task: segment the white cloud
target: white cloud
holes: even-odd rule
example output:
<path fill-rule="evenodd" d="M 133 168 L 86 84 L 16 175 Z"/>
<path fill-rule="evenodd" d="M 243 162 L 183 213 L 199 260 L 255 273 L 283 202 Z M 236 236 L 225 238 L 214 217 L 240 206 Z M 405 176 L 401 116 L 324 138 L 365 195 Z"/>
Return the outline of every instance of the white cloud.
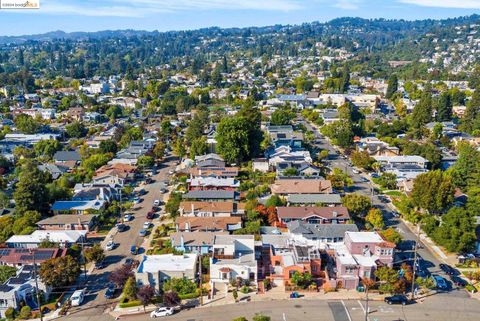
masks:
<path fill-rule="evenodd" d="M 41 3 L 40 13 L 53 14 L 93 16 L 142 17 L 152 14 L 171 12 L 178 12 L 188 10 L 253 10 L 276 11 L 289 11 L 302 9 L 301 0 L 133 0 L 108 0 L 104 1 L 86 0 L 81 1 L 43 0 Z"/>
<path fill-rule="evenodd" d="M 480 0 L 399 0 L 399 2 L 421 6 L 428 7 L 448 8 L 469 9 L 480 9 Z"/>
<path fill-rule="evenodd" d="M 361 4 L 362 0 L 338 0 L 338 2 L 333 5 L 334 7 L 345 10 L 354 10 L 358 9 L 360 4 Z"/>

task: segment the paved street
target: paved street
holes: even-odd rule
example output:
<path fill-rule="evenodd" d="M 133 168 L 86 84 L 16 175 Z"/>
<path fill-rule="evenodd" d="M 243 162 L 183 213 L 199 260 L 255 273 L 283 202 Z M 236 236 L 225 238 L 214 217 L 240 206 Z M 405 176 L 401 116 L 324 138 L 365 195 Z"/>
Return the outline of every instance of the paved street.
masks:
<path fill-rule="evenodd" d="M 145 250 L 144 243 L 149 237 L 139 237 L 139 232 L 142 228 L 142 225 L 147 221 L 146 216 L 147 212 L 151 209 L 155 199 L 163 200 L 163 195 L 159 192 L 165 180 L 168 180 L 168 172 L 176 166 L 176 158 L 168 158 L 166 161 L 158 166 L 157 174 L 152 177 L 154 181 L 150 184 L 141 186 L 145 189 L 146 194 L 141 197 L 142 201 L 127 212 L 133 213 L 135 217 L 132 221 L 125 223 L 129 228 L 123 232 L 117 232 L 115 227 L 113 231 L 113 240 L 117 245 L 114 250 L 106 252 L 107 257 L 105 258 L 106 267 L 99 270 L 95 270 L 88 276 L 87 287 L 88 295 L 86 298 L 86 303 L 79 307 L 70 309 L 73 318 L 80 318 L 83 320 L 95 320 L 109 308 L 116 299 L 108 300 L 103 297 L 108 283 L 108 276 L 114 269 L 119 267 L 121 262 L 128 258 L 134 258 L 139 259 Z M 141 248 L 140 252 L 136 257 L 130 254 L 130 249 L 133 244 Z M 153 222 L 159 222 L 159 212 L 156 216 Z M 107 237 L 102 243 L 103 248 L 110 237 Z"/>

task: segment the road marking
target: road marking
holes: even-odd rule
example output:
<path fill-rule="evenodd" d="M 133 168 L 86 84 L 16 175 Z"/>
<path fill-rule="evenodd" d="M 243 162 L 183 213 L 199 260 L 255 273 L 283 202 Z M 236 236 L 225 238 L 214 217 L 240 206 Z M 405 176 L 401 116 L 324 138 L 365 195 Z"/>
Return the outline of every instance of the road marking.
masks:
<path fill-rule="evenodd" d="M 351 317 L 347 308 L 343 300 L 341 300 L 341 302 L 346 312 L 347 316 L 349 320 L 350 321 L 352 321 Z"/>
<path fill-rule="evenodd" d="M 364 313 L 365 313 L 365 309 L 360 301 L 361 300 L 357 300 L 357 301 L 361 308 L 363 312 Z"/>

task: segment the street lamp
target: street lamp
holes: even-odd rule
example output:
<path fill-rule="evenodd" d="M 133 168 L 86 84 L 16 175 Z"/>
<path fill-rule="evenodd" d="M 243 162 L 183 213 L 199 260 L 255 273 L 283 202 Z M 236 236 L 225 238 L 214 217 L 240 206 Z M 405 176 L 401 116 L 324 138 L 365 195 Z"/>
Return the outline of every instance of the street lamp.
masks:
<path fill-rule="evenodd" d="M 38 276 L 36 262 L 36 255 L 35 257 L 36 250 L 32 249 L 31 248 L 30 252 L 33 256 L 34 272 L 35 283 L 36 289 L 36 295 L 37 303 L 39 311 L 40 316 L 40 320 L 43 321 L 43 317 L 41 307 L 40 296 L 38 282 Z"/>

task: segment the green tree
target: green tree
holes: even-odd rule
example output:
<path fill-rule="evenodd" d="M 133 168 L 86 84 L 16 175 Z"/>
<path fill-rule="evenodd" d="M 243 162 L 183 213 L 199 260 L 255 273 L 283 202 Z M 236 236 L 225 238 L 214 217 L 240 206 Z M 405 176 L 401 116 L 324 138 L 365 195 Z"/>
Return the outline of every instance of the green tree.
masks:
<path fill-rule="evenodd" d="M 197 288 L 197 285 L 192 281 L 188 279 L 184 278 L 172 278 L 164 282 L 163 287 L 163 291 L 167 292 L 172 291 L 173 291 L 181 295 L 183 295 L 190 294 L 195 292 Z"/>
<path fill-rule="evenodd" d="M 308 272 L 301 273 L 297 271 L 294 273 L 291 278 L 291 282 L 295 285 L 302 288 L 306 288 L 311 284 L 312 280 L 312 275 Z"/>
<path fill-rule="evenodd" d="M 475 229 L 475 217 L 462 207 L 452 207 L 446 214 L 441 217 L 441 223 L 437 228 L 433 230 L 433 239 L 439 244 L 444 247 L 450 252 L 471 252 L 475 247 L 476 238 Z"/>
<path fill-rule="evenodd" d="M 348 194 L 343 197 L 342 199 L 342 203 L 349 211 L 353 216 L 361 216 L 365 214 L 371 207 L 371 202 L 369 197 L 356 193 L 351 193 L 353 194 Z"/>
<path fill-rule="evenodd" d="M 17 116 L 16 116 L 14 120 L 15 127 L 23 133 L 26 134 L 34 134 L 38 132 L 41 126 L 41 123 L 40 123 L 36 120 L 30 116 L 26 114 L 21 114 Z"/>
<path fill-rule="evenodd" d="M 262 314 L 255 314 L 254 318 L 253 316 L 253 321 L 271 321 L 271 318 L 268 316 L 266 316 Z"/>
<path fill-rule="evenodd" d="M 134 300 L 137 298 L 138 288 L 134 277 L 129 277 L 131 278 L 128 278 L 123 289 L 122 294 L 123 297 L 129 300 Z"/>
<path fill-rule="evenodd" d="M 422 95 L 420 100 L 415 106 L 412 113 L 411 119 L 411 123 L 413 127 L 418 129 L 424 125 L 432 120 L 432 97 L 431 92 L 425 91 Z"/>
<path fill-rule="evenodd" d="M 248 128 L 250 126 L 245 118 L 236 116 L 238 117 L 223 118 L 218 127 L 216 139 L 217 139 L 217 150 L 227 163 L 239 163 L 244 160 L 250 155 L 249 136 Z"/>
<path fill-rule="evenodd" d="M 76 121 L 72 123 L 65 126 L 65 130 L 68 137 L 73 138 L 81 138 L 85 137 L 88 131 L 87 129 L 82 122 L 81 122 Z"/>
<path fill-rule="evenodd" d="M 348 187 L 352 185 L 353 184 L 352 180 L 348 175 L 348 174 L 338 168 L 334 168 L 331 174 L 327 175 L 327 179 L 331 181 L 332 187 L 336 189 L 337 190 L 342 190 L 346 187 Z"/>
<path fill-rule="evenodd" d="M 390 99 L 394 96 L 393 95 L 398 91 L 398 78 L 396 74 L 393 74 L 389 77 L 388 82 L 387 90 L 385 98 Z"/>
<path fill-rule="evenodd" d="M 39 275 L 42 280 L 46 285 L 54 287 L 64 287 L 73 284 L 76 280 L 80 273 L 80 266 L 78 262 L 71 255 L 65 255 L 67 256 L 49 259 L 40 264 Z"/>
<path fill-rule="evenodd" d="M 5 316 L 7 320 L 11 320 L 15 319 L 16 315 L 16 310 L 12 307 L 8 307 L 5 311 Z"/>
<path fill-rule="evenodd" d="M 207 153 L 208 149 L 207 140 L 205 136 L 199 136 L 201 137 L 195 139 L 191 142 L 190 149 L 190 159 L 195 159 L 195 156 L 205 155 Z"/>
<path fill-rule="evenodd" d="M 48 178 L 47 174 L 39 170 L 34 162 L 26 162 L 21 168 L 19 179 L 13 194 L 16 206 L 16 212 L 18 216 L 27 211 L 33 210 L 37 210 L 45 214 L 49 208 L 48 199 L 48 192 L 46 188 L 47 178 Z"/>
<path fill-rule="evenodd" d="M 39 157 L 43 156 L 49 158 L 47 159 L 51 159 L 56 152 L 61 150 L 62 146 L 58 140 L 54 139 L 49 139 L 51 140 L 42 140 L 35 144 L 34 147 L 35 152 L 37 157 Z"/>
<path fill-rule="evenodd" d="M 449 169 L 453 179 L 454 184 L 459 187 L 464 191 L 468 191 L 470 188 L 480 186 L 480 152 L 476 148 L 469 144 L 465 143 L 458 146 L 458 158 L 454 165 Z"/>
<path fill-rule="evenodd" d="M 385 230 L 378 232 L 388 241 L 394 243 L 397 245 L 402 241 L 402 238 L 399 232 L 394 229 L 395 228 L 390 227 Z"/>
<path fill-rule="evenodd" d="M 31 318 L 32 317 L 32 313 L 31 309 L 28 305 L 24 305 L 20 310 L 18 317 L 20 319 L 26 320 Z"/>
<path fill-rule="evenodd" d="M 178 137 L 174 144 L 173 149 L 173 153 L 177 156 L 181 158 L 183 158 L 186 154 L 185 142 L 182 137 Z"/>
<path fill-rule="evenodd" d="M 165 155 L 166 144 L 162 141 L 157 141 L 154 147 L 153 151 L 153 155 L 154 155 L 156 159 L 163 159 L 163 158 Z"/>
<path fill-rule="evenodd" d="M 365 152 L 358 151 L 354 151 L 351 155 L 351 160 L 353 165 L 360 168 L 367 169 L 371 169 L 372 164 L 376 161 L 376 160 L 369 156 L 368 152 L 364 151 Z"/>
<path fill-rule="evenodd" d="M 91 247 L 84 250 L 84 255 L 87 262 L 100 262 L 104 260 L 105 258 L 105 253 L 102 247 L 97 243 Z"/>
<path fill-rule="evenodd" d="M 155 161 L 153 157 L 151 156 L 143 155 L 137 158 L 137 166 L 141 168 L 151 168 L 155 163 Z"/>
<path fill-rule="evenodd" d="M 282 173 L 283 176 L 297 176 L 298 174 L 298 172 L 296 168 L 292 167 L 285 169 Z"/>
<path fill-rule="evenodd" d="M 396 283 L 398 282 L 399 278 L 399 272 L 395 270 L 392 268 L 385 266 L 383 266 L 378 268 L 375 272 L 375 276 L 379 279 L 379 290 L 383 292 L 390 293 L 395 293 L 396 291 Z"/>
<path fill-rule="evenodd" d="M 393 173 L 384 172 L 379 178 L 374 181 L 377 183 L 383 188 L 392 190 L 397 189 L 397 178 L 395 174 Z"/>
<path fill-rule="evenodd" d="M 123 111 L 122 110 L 119 106 L 115 105 L 110 107 L 106 110 L 105 114 L 109 119 L 114 120 L 121 116 L 122 116 Z"/>
<path fill-rule="evenodd" d="M 438 213 L 442 211 L 446 208 L 453 202 L 454 188 L 451 177 L 437 169 L 436 171 L 431 171 L 420 175 L 416 177 L 411 195 L 414 205 L 432 213 Z"/>
<path fill-rule="evenodd" d="M 263 140 L 263 132 L 261 129 L 261 124 L 262 116 L 260 110 L 254 106 L 254 101 L 252 97 L 249 97 L 244 103 L 242 107 L 237 114 L 238 117 L 242 117 L 246 120 L 248 135 L 248 141 L 249 151 L 248 155 L 251 157 L 255 157 L 259 155 L 261 151 L 260 146 Z"/>
<path fill-rule="evenodd" d="M 16 273 L 17 271 L 15 267 L 12 267 L 7 265 L 4 265 L 0 266 L 0 281 L 2 284 L 6 282 L 9 278 L 16 276 Z"/>
<path fill-rule="evenodd" d="M 383 229 L 385 225 L 383 214 L 381 210 L 377 208 L 371 208 L 368 212 L 365 218 L 366 222 L 370 224 L 376 229 Z"/>
<path fill-rule="evenodd" d="M 105 140 L 100 142 L 99 147 L 100 152 L 104 154 L 106 153 L 110 153 L 114 154 L 118 151 L 118 147 L 116 143 L 116 142 L 111 139 L 107 140 Z"/>
<path fill-rule="evenodd" d="M 287 108 L 279 108 L 272 113 L 271 116 L 270 124 L 273 125 L 289 125 L 296 115 L 291 109 Z"/>
<path fill-rule="evenodd" d="M 450 96 L 448 92 L 443 92 L 439 97 L 436 104 L 437 104 L 437 121 L 447 121 L 451 120 L 452 116 L 452 106 Z"/>

